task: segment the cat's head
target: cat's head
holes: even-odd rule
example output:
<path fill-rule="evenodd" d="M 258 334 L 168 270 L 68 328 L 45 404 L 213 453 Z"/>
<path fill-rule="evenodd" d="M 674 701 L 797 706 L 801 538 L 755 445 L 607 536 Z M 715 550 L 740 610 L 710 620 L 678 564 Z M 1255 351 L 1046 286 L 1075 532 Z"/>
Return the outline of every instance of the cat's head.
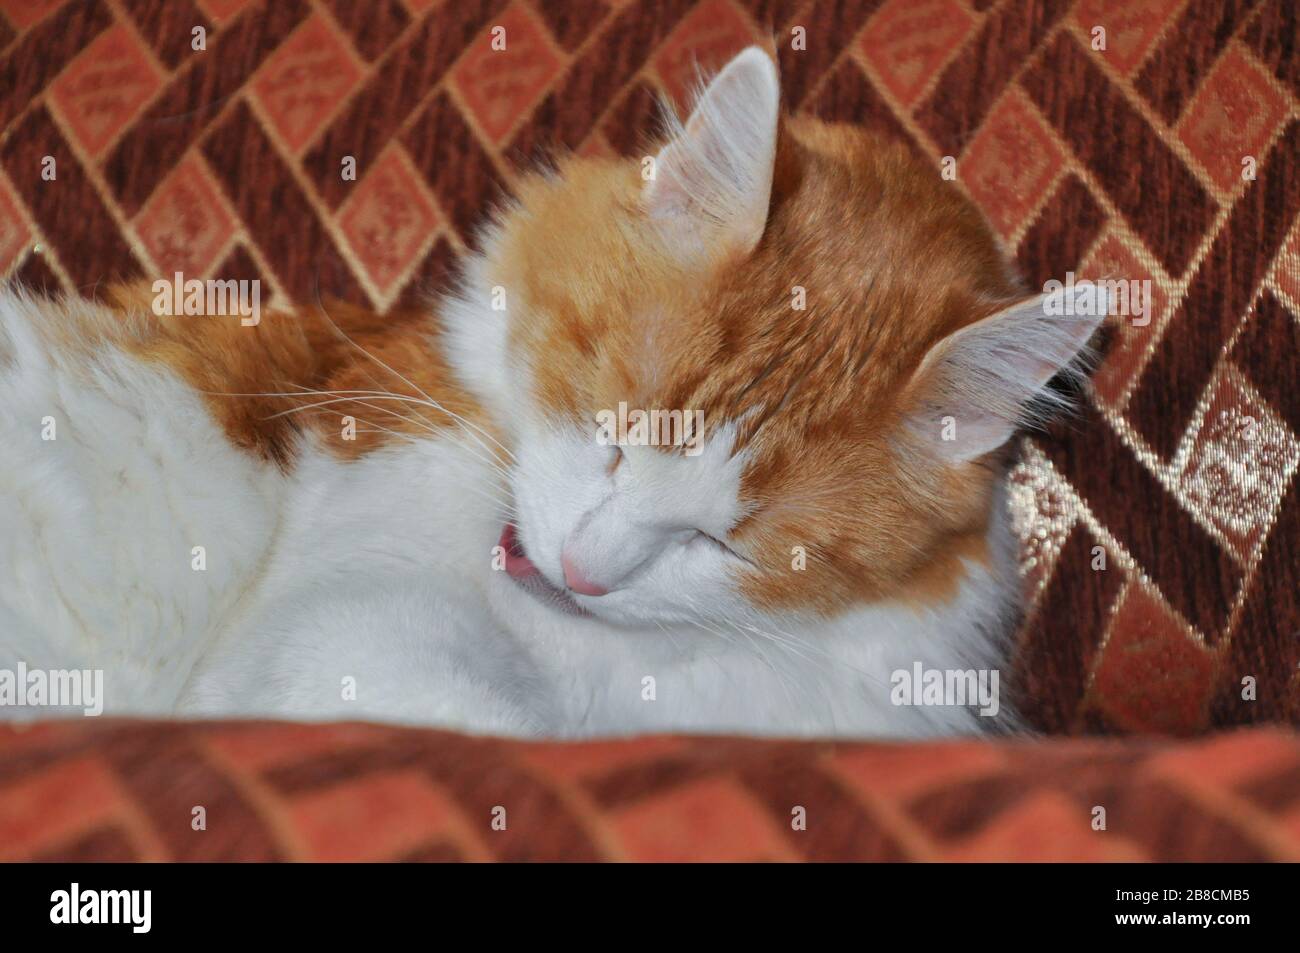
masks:
<path fill-rule="evenodd" d="M 644 624 L 793 612 L 831 614 L 876 600 L 948 599 L 964 559 L 983 559 L 994 484 L 1001 472 L 999 450 L 1045 393 L 1045 384 L 1084 349 L 1098 317 L 1053 317 L 1022 291 L 983 216 L 939 170 L 899 145 L 852 128 L 781 116 L 778 74 L 769 55 L 753 47 L 733 59 L 703 91 L 688 121 L 642 161 L 573 158 L 525 182 L 491 234 L 473 274 L 474 294 L 492 297 L 495 327 L 480 320 L 451 330 L 451 353 L 509 437 L 514 523 L 503 533 L 511 574 L 566 593 L 578 606 L 608 621 Z"/>

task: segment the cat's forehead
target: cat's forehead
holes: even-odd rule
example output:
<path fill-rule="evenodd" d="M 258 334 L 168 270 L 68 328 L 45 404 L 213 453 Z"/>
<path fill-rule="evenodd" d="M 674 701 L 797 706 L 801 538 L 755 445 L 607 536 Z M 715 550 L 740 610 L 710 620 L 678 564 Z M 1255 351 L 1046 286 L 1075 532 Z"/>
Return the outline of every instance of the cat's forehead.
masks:
<path fill-rule="evenodd" d="M 978 304 L 1013 292 L 996 243 L 982 222 L 939 176 L 902 150 L 854 132 L 837 136 L 816 125 L 803 142 L 794 123 L 763 240 L 752 254 L 736 259 L 684 261 L 660 240 L 637 206 L 641 179 L 634 164 L 575 162 L 548 180 L 536 180 L 524 189 L 498 263 L 508 282 L 522 291 L 522 319 L 512 325 L 516 345 L 530 364 L 538 399 L 563 415 L 584 417 L 620 398 L 667 410 L 703 410 L 708 426 L 742 422 L 740 443 L 776 415 L 787 421 L 789 433 L 810 439 L 840 431 L 869 429 L 936 339 L 984 315 Z"/>

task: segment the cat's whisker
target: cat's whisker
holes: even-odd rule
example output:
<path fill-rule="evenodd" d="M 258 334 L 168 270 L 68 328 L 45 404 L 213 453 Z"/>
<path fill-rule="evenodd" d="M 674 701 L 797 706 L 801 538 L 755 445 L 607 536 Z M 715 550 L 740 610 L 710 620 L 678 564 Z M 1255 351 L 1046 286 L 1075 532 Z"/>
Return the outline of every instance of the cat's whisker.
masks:
<path fill-rule="evenodd" d="M 366 424 L 369 429 L 363 428 L 359 428 L 356 432 L 381 432 L 400 440 L 410 441 L 413 439 L 410 435 L 397 432 L 384 427 L 366 418 L 361 417 L 357 415 L 351 415 L 358 421 Z M 317 416 L 325 416 L 322 414 L 317 414 Z"/>
<path fill-rule="evenodd" d="M 787 704 L 793 709 L 796 704 L 795 694 L 787 674 L 779 669 L 771 661 L 758 643 L 750 636 L 746 635 L 747 640 L 753 646 L 755 653 L 763 664 L 775 675 L 785 695 Z"/>
<path fill-rule="evenodd" d="M 509 522 L 515 522 L 518 514 L 513 503 L 510 499 L 496 496 L 489 491 L 480 487 L 467 485 L 463 488 L 473 493 L 492 505 L 491 513 Z M 371 432 L 383 433 L 400 440 L 411 441 L 415 439 L 412 435 L 397 432 L 354 414 L 355 419 L 366 424 L 367 428 L 358 428 L 358 433 Z"/>
<path fill-rule="evenodd" d="M 492 442 L 513 459 L 513 453 L 485 430 L 443 407 L 421 388 L 405 376 L 352 340 L 332 319 L 325 308 L 317 287 L 316 306 L 320 314 L 331 326 L 339 336 L 369 359 L 392 374 L 425 399 L 431 406 L 441 411 L 464 426 L 475 429 Z"/>
<path fill-rule="evenodd" d="M 677 651 L 681 652 L 681 646 L 668 628 L 659 620 L 654 620 L 656 625 L 669 640 Z"/>
<path fill-rule="evenodd" d="M 737 628 L 737 633 L 745 637 L 747 647 L 759 660 L 766 667 L 776 676 L 786 694 L 788 700 L 793 704 L 793 698 L 788 682 L 784 673 L 777 669 L 751 638 Z M 740 645 L 737 641 L 721 630 L 704 622 L 696 602 L 688 597 L 687 601 L 692 611 L 698 616 L 689 622 L 702 630 L 717 636 L 730 645 Z M 725 667 L 718 662 L 720 670 L 726 672 Z"/>
<path fill-rule="evenodd" d="M 474 447 L 464 442 L 463 435 L 455 431 L 449 433 L 438 429 L 420 418 L 402 414 L 389 408 L 374 406 L 364 401 L 357 401 L 361 405 L 388 413 L 423 429 L 428 432 L 456 442 L 474 460 L 503 478 L 508 486 L 511 473 L 496 459 L 479 453 Z M 511 522 L 516 522 L 517 514 L 512 498 L 504 487 L 500 497 L 480 487 L 467 487 L 483 498 L 491 500 L 497 508 L 496 514 Z M 402 435 L 408 440 L 416 439 L 409 435 Z"/>
<path fill-rule="evenodd" d="M 418 426 L 432 434 L 443 433 L 427 421 L 399 414 L 390 409 L 378 408 L 357 399 L 353 395 L 363 395 L 372 394 L 378 397 L 398 397 L 381 391 L 347 390 L 320 390 L 290 383 L 286 385 L 297 389 L 290 391 L 230 392 L 209 391 L 205 390 L 199 392 L 213 396 L 236 397 L 266 397 L 300 399 L 312 396 L 339 397 L 341 402 L 351 400 L 361 406 L 365 406 L 385 412 Z M 311 409 L 323 405 L 323 404 L 300 405 L 267 416 L 261 419 L 268 420 Z M 397 437 L 408 440 L 413 439 L 410 435 L 393 433 Z"/>
<path fill-rule="evenodd" d="M 336 395 L 335 399 L 288 409 L 277 413 L 273 417 L 284 416 L 307 408 L 342 402 L 352 401 L 362 406 L 388 413 L 413 425 L 434 436 L 447 436 L 449 432 L 435 426 L 433 422 L 423 418 L 402 414 L 390 408 L 382 408 L 350 395 L 357 394 L 370 395 L 370 399 L 410 402 L 423 406 L 424 402 L 402 396 L 376 391 L 331 391 L 311 390 L 304 388 L 302 392 L 282 395 L 289 397 L 323 396 Z M 510 477 L 509 471 L 482 442 L 475 440 L 476 444 L 489 456 L 482 456 L 467 445 L 462 444 L 475 458 L 504 477 Z"/>
<path fill-rule="evenodd" d="M 505 521 L 516 522 L 518 514 L 512 501 L 506 497 L 500 497 L 481 487 L 467 485 L 463 488 L 491 504 L 491 513 Z M 411 435 L 397 432 L 379 425 L 360 417 L 355 418 L 367 424 L 369 429 L 359 428 L 357 432 L 374 432 L 383 433 L 401 440 L 412 441 L 416 438 Z"/>
<path fill-rule="evenodd" d="M 349 403 L 386 413 L 412 424 L 432 435 L 447 436 L 448 432 L 437 429 L 429 422 L 405 415 L 389 408 L 379 407 L 372 403 L 352 396 L 343 396 L 290 408 L 268 416 L 263 419 L 272 419 L 326 406 L 342 403 Z M 507 472 L 498 461 L 480 455 L 469 447 L 464 448 L 484 464 L 491 467 L 504 476 Z M 383 394 L 374 399 L 385 399 Z M 407 439 L 412 439 L 408 434 Z M 478 446 L 483 446 L 480 441 Z"/>
<path fill-rule="evenodd" d="M 782 639 L 771 633 L 746 623 L 739 623 L 735 620 L 728 618 L 724 621 L 738 629 L 742 626 L 762 638 L 769 640 L 778 647 L 813 666 L 820 666 L 823 670 L 844 667 L 863 675 L 868 675 L 852 666 L 846 666 L 838 659 L 808 643 L 798 639 L 789 633 L 782 633 L 787 639 Z M 833 710 L 829 703 L 829 694 L 820 681 L 814 681 L 811 686 L 802 687 L 799 691 L 800 698 L 806 702 L 814 696 L 818 696 L 827 703 L 827 713 L 830 721 L 834 721 Z M 801 645 L 824 658 L 813 659 L 796 650 L 795 645 Z M 778 677 L 788 676 L 790 672 L 778 672 Z"/>
<path fill-rule="evenodd" d="M 820 657 L 819 663 L 829 667 L 839 669 L 846 669 L 861 677 L 878 685 L 886 684 L 877 675 L 870 671 L 850 663 L 840 657 L 828 652 L 805 639 L 801 639 L 791 633 L 770 624 L 770 619 L 763 622 L 791 643 L 799 646 Z M 770 638 L 777 638 L 771 632 L 765 632 Z M 753 623 L 743 623 L 751 627 Z"/>
<path fill-rule="evenodd" d="M 749 637 L 756 635 L 770 642 L 777 647 L 809 664 L 817 664 L 800 652 L 789 643 L 755 627 L 743 626 L 730 619 L 723 620 L 738 632 Z"/>

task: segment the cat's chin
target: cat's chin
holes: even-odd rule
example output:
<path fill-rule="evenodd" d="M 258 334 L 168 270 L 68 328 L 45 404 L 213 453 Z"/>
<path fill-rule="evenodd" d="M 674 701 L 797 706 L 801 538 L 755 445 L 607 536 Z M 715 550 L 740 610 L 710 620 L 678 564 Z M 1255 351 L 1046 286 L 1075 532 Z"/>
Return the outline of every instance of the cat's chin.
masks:
<path fill-rule="evenodd" d="M 503 529 L 499 543 L 505 554 L 505 572 L 521 588 L 547 607 L 556 611 L 578 616 L 590 616 L 588 612 L 576 603 L 567 591 L 552 585 L 528 557 L 519 541 L 513 524 L 507 523 Z"/>

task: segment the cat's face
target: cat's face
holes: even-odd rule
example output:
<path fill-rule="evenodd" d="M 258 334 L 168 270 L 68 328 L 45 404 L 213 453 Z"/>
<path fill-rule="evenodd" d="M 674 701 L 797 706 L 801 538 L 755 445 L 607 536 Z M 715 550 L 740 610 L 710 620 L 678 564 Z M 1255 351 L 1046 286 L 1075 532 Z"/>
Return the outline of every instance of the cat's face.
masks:
<path fill-rule="evenodd" d="M 1039 301 L 1024 301 L 985 222 L 952 184 L 906 150 L 855 130 L 780 118 L 776 71 L 766 54 L 751 48 L 714 78 L 689 121 L 649 163 L 571 160 L 554 175 L 527 181 L 491 243 L 484 275 L 504 299 L 506 319 L 494 405 L 511 445 L 514 522 L 502 532 L 510 574 L 566 606 L 618 623 L 730 624 L 790 612 L 834 613 L 876 600 L 946 600 L 961 574 L 960 559 L 982 559 L 998 453 L 1034 396 L 1085 345 L 1097 318 L 1047 318 Z"/>

